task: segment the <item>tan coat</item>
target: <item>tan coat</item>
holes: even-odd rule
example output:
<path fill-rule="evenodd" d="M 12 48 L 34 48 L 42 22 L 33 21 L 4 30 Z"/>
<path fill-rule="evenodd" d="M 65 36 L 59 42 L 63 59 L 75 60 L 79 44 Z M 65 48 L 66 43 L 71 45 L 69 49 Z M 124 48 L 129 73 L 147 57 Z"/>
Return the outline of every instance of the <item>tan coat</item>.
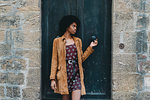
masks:
<path fill-rule="evenodd" d="M 65 94 L 69 94 L 67 80 L 66 62 L 66 43 L 64 34 L 62 37 L 56 38 L 54 39 L 53 44 L 52 60 L 51 65 L 51 71 L 50 80 L 54 79 L 56 80 L 57 90 L 53 91 L 56 93 L 59 93 L 63 95 Z M 79 70 L 80 74 L 81 84 L 81 95 L 85 95 L 86 93 L 84 83 L 84 75 L 82 66 L 82 62 L 84 62 L 87 58 L 94 50 L 95 49 L 91 49 L 93 48 L 89 46 L 83 54 L 82 47 L 82 43 L 81 39 L 78 38 L 73 36 L 73 39 L 75 43 L 77 49 L 78 59 Z"/>

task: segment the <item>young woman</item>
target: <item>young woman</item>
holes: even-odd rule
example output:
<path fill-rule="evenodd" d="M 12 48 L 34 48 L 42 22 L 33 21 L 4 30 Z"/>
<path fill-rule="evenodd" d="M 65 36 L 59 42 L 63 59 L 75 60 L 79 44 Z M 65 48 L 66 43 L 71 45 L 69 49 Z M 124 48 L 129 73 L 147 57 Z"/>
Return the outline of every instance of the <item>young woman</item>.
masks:
<path fill-rule="evenodd" d="M 90 44 L 84 53 L 83 54 L 82 47 L 82 43 L 81 39 L 74 36 L 73 36 L 77 31 L 78 27 L 79 29 L 80 22 L 78 18 L 72 15 L 67 15 L 62 18 L 59 24 L 59 29 L 60 31 L 63 35 L 60 37 L 54 39 L 53 44 L 52 60 L 51 65 L 51 72 L 50 76 L 51 84 L 51 88 L 55 91 L 53 92 L 58 93 L 62 95 L 63 100 L 69 100 L 69 97 L 71 93 L 72 99 L 73 100 L 80 100 L 80 96 L 86 94 L 85 90 L 84 81 L 84 77 L 83 73 L 82 62 L 86 60 L 89 55 L 94 51 L 93 47 L 96 46 L 97 46 L 98 42 L 96 39 L 95 41 L 90 43 Z"/>

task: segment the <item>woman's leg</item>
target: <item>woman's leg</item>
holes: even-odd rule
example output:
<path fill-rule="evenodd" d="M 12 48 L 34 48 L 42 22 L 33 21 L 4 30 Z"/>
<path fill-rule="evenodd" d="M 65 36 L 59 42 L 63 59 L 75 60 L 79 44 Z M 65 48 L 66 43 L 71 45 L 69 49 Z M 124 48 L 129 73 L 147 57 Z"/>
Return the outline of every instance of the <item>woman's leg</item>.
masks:
<path fill-rule="evenodd" d="M 72 100 L 80 100 L 81 94 L 81 90 L 76 90 L 72 92 Z"/>
<path fill-rule="evenodd" d="M 63 95 L 62 98 L 62 100 L 69 100 L 69 95 Z"/>

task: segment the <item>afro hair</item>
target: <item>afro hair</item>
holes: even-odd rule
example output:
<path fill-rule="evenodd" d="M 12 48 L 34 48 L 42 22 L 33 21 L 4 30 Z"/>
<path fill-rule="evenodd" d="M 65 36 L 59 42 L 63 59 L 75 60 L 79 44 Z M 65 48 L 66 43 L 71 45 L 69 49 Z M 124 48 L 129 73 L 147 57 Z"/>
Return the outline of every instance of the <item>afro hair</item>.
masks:
<path fill-rule="evenodd" d="M 77 24 L 77 30 L 80 26 L 80 20 L 75 16 L 71 15 L 67 15 L 65 16 L 60 20 L 59 25 L 59 32 L 61 35 L 65 33 L 67 28 L 74 22 Z"/>

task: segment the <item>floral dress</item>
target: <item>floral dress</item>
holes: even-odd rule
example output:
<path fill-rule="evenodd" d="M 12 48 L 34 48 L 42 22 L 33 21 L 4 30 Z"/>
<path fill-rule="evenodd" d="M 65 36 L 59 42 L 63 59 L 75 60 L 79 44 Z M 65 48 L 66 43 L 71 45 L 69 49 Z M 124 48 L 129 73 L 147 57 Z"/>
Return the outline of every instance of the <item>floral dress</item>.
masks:
<path fill-rule="evenodd" d="M 74 44 L 70 44 L 72 45 L 66 45 L 66 63 L 67 67 L 66 65 L 67 69 L 67 76 L 68 88 L 69 92 L 71 92 L 78 89 L 81 90 L 81 84 L 80 79 L 79 68 L 77 58 L 77 52 L 76 45 Z M 72 60 L 75 61 L 73 64 Z"/>

